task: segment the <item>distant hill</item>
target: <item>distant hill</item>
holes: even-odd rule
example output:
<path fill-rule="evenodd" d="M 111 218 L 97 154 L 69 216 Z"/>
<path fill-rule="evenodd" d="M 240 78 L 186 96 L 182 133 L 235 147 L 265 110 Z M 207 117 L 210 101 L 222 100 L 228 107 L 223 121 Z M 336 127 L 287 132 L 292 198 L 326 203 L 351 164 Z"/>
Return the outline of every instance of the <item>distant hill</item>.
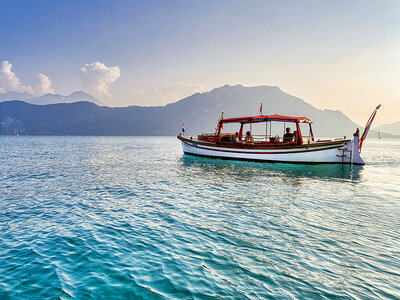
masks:
<path fill-rule="evenodd" d="M 0 95 L 0 101 L 22 100 L 28 103 L 39 105 L 43 105 L 61 103 L 71 103 L 83 101 L 86 101 L 94 103 L 98 105 L 103 105 L 101 101 L 94 97 L 89 94 L 82 91 L 78 91 L 66 96 L 58 94 L 46 94 L 42 96 L 38 97 L 34 97 L 34 96 L 28 93 L 8 92 Z"/>
<path fill-rule="evenodd" d="M 204 132 L 213 132 L 220 114 L 223 110 L 226 118 L 231 117 L 258 115 L 260 105 L 262 101 L 264 114 L 279 114 L 293 116 L 306 116 L 314 122 L 314 135 L 321 137 L 339 137 L 346 136 L 350 137 L 358 126 L 340 111 L 326 110 L 320 110 L 300 99 L 284 92 L 277 87 L 268 86 L 248 87 L 227 85 L 205 93 L 198 93 L 174 103 L 165 106 L 149 107 L 136 106 L 111 108 L 87 102 L 79 102 L 66 104 L 34 105 L 19 101 L 0 102 L 0 134 L 60 135 L 176 135 L 181 131 L 182 123 L 185 123 L 186 132 L 193 135 Z"/>
<path fill-rule="evenodd" d="M 6 92 L 8 93 L 4 93 L 0 94 L 0 102 L 5 101 L 15 100 L 19 100 L 26 101 L 31 99 L 35 97 L 34 96 L 28 93 L 24 92 L 25 93 L 13 92 Z"/>
<path fill-rule="evenodd" d="M 400 121 L 397 122 L 388 124 L 386 124 L 382 125 L 376 128 L 373 129 L 376 131 L 386 132 L 389 133 L 393 135 L 400 135 Z"/>

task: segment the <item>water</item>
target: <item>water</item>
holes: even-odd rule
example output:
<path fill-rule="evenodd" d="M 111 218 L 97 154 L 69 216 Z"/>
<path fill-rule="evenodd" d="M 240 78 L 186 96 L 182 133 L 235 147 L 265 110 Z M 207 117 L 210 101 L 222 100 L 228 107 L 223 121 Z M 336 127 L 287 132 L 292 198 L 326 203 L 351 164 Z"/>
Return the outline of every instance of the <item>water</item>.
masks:
<path fill-rule="evenodd" d="M 85 298 L 102 299 L 212 298 L 217 297 L 241 299 L 277 298 L 281 299 L 338 298 L 360 299 L 400 297 L 400 140 L 366 140 L 362 154 L 367 166 L 271 164 L 227 161 L 183 156 L 178 139 L 171 137 L 0 137 L 0 299 Z"/>

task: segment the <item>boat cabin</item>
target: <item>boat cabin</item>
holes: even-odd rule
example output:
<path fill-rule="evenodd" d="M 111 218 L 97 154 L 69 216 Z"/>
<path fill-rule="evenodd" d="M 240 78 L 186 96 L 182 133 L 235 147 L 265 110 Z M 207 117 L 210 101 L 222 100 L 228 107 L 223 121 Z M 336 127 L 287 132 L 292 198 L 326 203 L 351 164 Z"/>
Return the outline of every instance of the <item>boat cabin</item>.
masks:
<path fill-rule="evenodd" d="M 312 129 L 312 123 L 308 118 L 302 117 L 291 117 L 279 115 L 258 115 L 260 116 L 255 116 L 239 118 L 233 118 L 221 119 L 218 123 L 216 131 L 214 134 L 204 134 L 198 135 L 198 140 L 220 144 L 226 144 L 239 145 L 243 144 L 264 145 L 301 145 L 305 142 L 310 143 L 314 142 L 314 137 Z M 255 135 L 250 138 L 246 138 L 246 133 L 243 132 L 244 125 L 250 124 L 250 128 L 253 123 L 262 123 L 266 123 L 265 131 L 265 135 Z M 240 124 L 236 137 L 234 133 L 222 133 L 223 124 L 236 123 Z M 271 132 L 272 122 L 279 122 L 284 123 L 282 136 L 276 135 L 272 136 Z M 299 125 L 303 123 L 309 124 L 309 136 L 304 136 Z M 292 133 L 285 132 L 286 127 L 286 123 L 294 123 L 296 130 Z M 250 129 L 250 135 L 252 130 Z"/>

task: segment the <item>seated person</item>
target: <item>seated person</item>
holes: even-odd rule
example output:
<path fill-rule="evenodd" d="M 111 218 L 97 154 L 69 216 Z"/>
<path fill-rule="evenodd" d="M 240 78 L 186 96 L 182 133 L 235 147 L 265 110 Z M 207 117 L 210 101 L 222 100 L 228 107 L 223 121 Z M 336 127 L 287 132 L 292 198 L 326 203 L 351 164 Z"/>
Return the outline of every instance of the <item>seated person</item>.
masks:
<path fill-rule="evenodd" d="M 239 136 L 238 132 L 235 132 L 234 137 L 233 135 L 232 142 L 235 143 L 240 143 Z"/>
<path fill-rule="evenodd" d="M 293 133 L 289 132 L 292 130 L 288 127 L 286 128 L 286 132 L 283 137 L 283 142 L 285 143 L 292 142 L 294 137 Z"/>
<path fill-rule="evenodd" d="M 254 140 L 250 132 L 251 131 L 248 131 L 246 132 L 245 143 L 254 143 Z"/>

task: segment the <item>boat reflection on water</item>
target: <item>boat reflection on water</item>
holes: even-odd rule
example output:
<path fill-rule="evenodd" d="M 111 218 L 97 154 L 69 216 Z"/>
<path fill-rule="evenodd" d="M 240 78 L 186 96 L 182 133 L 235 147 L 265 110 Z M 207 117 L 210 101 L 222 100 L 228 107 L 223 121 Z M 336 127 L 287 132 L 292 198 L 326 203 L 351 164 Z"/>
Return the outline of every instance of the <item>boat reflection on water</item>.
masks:
<path fill-rule="evenodd" d="M 187 167 L 192 167 L 199 168 L 204 172 L 213 172 L 214 175 L 229 176 L 246 176 L 247 179 L 254 176 L 279 176 L 303 178 L 309 178 L 325 180 L 327 179 L 340 180 L 349 180 L 353 182 L 358 182 L 360 178 L 360 174 L 363 169 L 363 165 L 350 165 L 328 164 L 301 164 L 279 163 L 251 162 L 247 161 L 227 160 L 223 160 L 196 156 L 184 155 L 182 158 L 182 163 Z"/>

